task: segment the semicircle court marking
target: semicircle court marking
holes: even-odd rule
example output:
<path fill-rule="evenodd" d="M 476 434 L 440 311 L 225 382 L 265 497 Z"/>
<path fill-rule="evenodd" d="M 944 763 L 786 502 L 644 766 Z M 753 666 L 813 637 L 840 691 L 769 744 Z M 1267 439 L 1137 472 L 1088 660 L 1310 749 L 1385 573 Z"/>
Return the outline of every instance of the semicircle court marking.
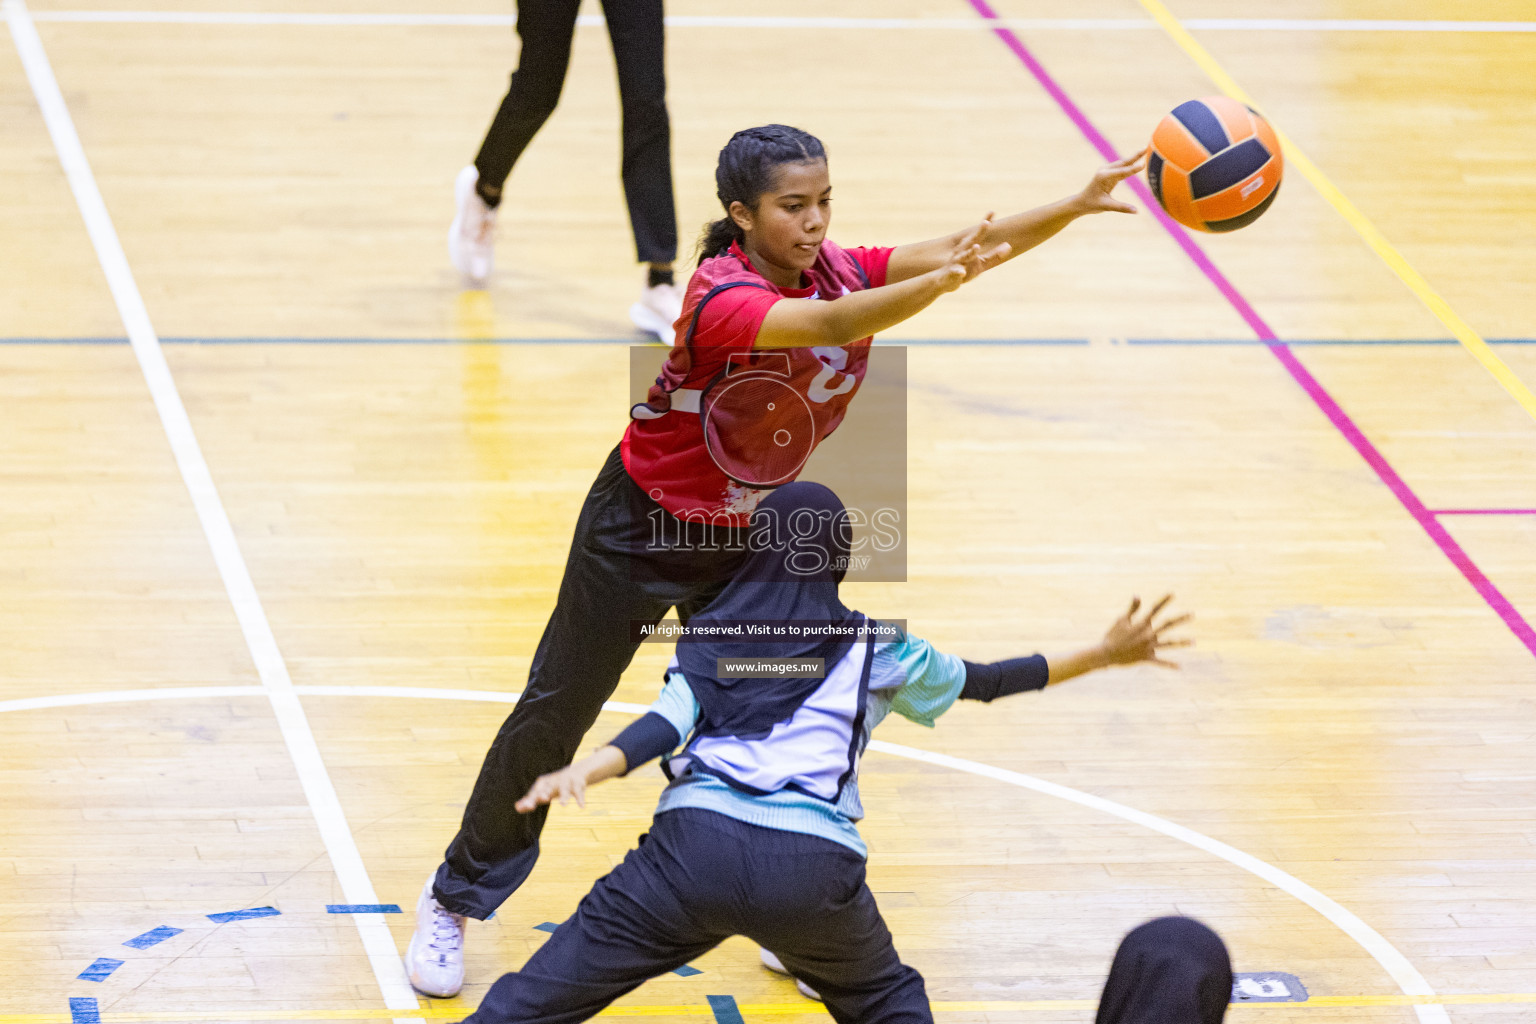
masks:
<path fill-rule="evenodd" d="M 1281 889 L 1329 920 L 1370 954 L 1410 999 L 1426 997 L 1425 1002 L 1410 1002 L 1423 1024 L 1450 1024 L 1443 1007 L 1428 1000 L 1439 998 L 1424 977 L 1392 944 L 1347 908 L 1291 874 L 1225 843 L 1152 814 L 1060 784 L 978 762 L 880 740 L 870 740 L 870 750 L 981 776 L 1087 807 L 1163 834 L 1225 861 Z M 266 691 L 262 686 L 168 687 L 27 698 L 0 702 L 0 712 L 157 700 L 235 697 L 262 698 Z M 351 686 L 294 685 L 293 691 L 302 696 L 371 697 L 462 701 L 515 704 L 522 692 L 440 688 L 363 685 Z M 610 700 L 602 706 L 605 711 L 643 715 L 650 706 Z"/>

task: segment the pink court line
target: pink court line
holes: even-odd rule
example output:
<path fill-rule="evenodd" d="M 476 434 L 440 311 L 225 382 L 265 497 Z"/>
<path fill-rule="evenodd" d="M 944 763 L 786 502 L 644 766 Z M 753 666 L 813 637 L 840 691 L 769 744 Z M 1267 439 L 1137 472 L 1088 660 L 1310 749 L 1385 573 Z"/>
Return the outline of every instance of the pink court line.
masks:
<path fill-rule="evenodd" d="M 1139 177 L 1126 181 L 1147 209 L 1207 277 L 1336 428 L 1345 437 L 1443 553 L 1530 652 L 1536 657 L 1536 631 L 1485 575 L 1314 376 L 1181 226 L 1166 214 Z M 970 4 L 1039 83 L 1105 160 L 1119 160 L 1119 153 L 1010 29 L 986 0 L 969 0 Z"/>
<path fill-rule="evenodd" d="M 1441 510 L 1430 510 L 1430 514 L 1435 516 L 1448 515 L 1536 515 L 1536 509 L 1443 509 Z"/>

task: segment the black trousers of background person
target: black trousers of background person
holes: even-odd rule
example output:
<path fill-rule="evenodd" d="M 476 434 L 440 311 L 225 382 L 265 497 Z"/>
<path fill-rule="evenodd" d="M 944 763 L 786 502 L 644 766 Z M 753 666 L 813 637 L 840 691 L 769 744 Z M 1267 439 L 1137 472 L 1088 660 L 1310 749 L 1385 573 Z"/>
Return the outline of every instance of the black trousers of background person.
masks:
<path fill-rule="evenodd" d="M 518 972 L 502 975 L 464 1024 L 574 1024 L 587 1019 L 647 979 L 681 966 L 738 933 L 775 952 L 789 971 L 817 991 L 837 1024 L 931 1024 L 932 1016 L 921 974 L 901 962 L 865 879 L 865 861 L 853 851 L 822 837 L 754 826 L 707 810 L 687 808 L 658 814 L 650 832 L 616 869 L 596 883 L 576 911 Z"/>
<path fill-rule="evenodd" d="M 536 649 L 525 690 L 491 745 L 465 810 L 460 830 L 447 850 L 432 887 L 438 900 L 448 910 L 484 921 L 524 882 L 538 858 L 538 840 L 549 808 L 522 815 L 513 807 L 538 776 L 567 766 L 639 647 L 634 624 L 659 622 L 673 606 L 683 621 L 704 607 L 725 585 L 744 555 L 744 530 L 721 528 L 706 538 L 704 524 L 680 522 L 648 497 L 627 474 L 616 447 L 595 481 L 580 512 L 555 608 Z"/>
<path fill-rule="evenodd" d="M 622 112 L 622 178 L 640 263 L 671 263 L 677 255 L 677 232 L 671 172 L 669 119 L 665 99 L 663 0 L 603 0 L 603 10 L 617 66 Z M 517 31 L 521 40 L 519 65 L 475 161 L 481 183 L 500 189 L 529 142 L 555 109 L 565 80 L 580 0 L 518 0 Z"/>

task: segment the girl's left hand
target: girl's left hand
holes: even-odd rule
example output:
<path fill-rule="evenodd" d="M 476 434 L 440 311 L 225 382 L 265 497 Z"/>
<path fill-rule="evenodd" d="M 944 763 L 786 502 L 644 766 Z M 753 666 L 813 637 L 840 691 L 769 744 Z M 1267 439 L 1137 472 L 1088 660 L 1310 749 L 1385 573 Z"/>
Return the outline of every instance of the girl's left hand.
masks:
<path fill-rule="evenodd" d="M 940 268 L 941 286 L 946 291 L 952 291 L 1007 259 L 1012 246 L 1006 241 L 990 247 L 987 243 L 987 236 L 992 228 L 993 213 L 989 212 L 978 224 L 969 231 L 954 245 L 944 266 Z"/>
<path fill-rule="evenodd" d="M 1077 204 L 1083 213 L 1113 212 L 1136 213 L 1138 208 L 1113 197 L 1113 190 L 1121 182 L 1144 169 L 1150 152 L 1150 146 L 1141 152 L 1107 165 L 1098 170 L 1077 198 Z"/>
<path fill-rule="evenodd" d="M 1188 621 L 1194 616 L 1186 613 L 1160 622 L 1155 621 L 1172 599 L 1172 594 L 1163 596 L 1140 620 L 1136 615 L 1141 606 L 1140 598 L 1133 598 L 1126 614 L 1112 624 L 1100 646 L 1105 658 L 1110 665 L 1126 665 L 1144 661 L 1168 668 L 1179 668 L 1177 664 L 1159 657 L 1160 653 L 1168 648 L 1191 646 L 1194 641 L 1187 639 L 1164 639 L 1161 634 L 1165 631 Z"/>

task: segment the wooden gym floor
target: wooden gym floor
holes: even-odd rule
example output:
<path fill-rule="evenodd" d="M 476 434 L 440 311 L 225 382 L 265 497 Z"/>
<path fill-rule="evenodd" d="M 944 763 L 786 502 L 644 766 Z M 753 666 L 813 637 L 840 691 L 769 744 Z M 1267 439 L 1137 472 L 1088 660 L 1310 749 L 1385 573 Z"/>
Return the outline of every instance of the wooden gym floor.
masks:
<path fill-rule="evenodd" d="M 839 241 L 895 245 L 1068 194 L 1101 162 L 1088 132 L 1129 153 L 1178 101 L 1242 88 L 1296 144 L 1277 205 L 1250 229 L 1185 247 L 1152 216 L 1094 218 L 888 334 L 909 348 L 909 583 L 851 587 L 856 604 L 968 657 L 989 658 L 1092 641 L 1130 595 L 1172 590 L 1197 617 L 1183 671 L 1119 670 L 998 706 L 958 708 L 933 732 L 893 722 L 864 767 L 873 889 L 945 1021 L 1087 1021 L 1117 938 L 1151 915 L 1193 913 L 1222 931 L 1242 972 L 1295 975 L 1308 1001 L 1235 1006 L 1235 1021 L 1518 1022 L 1536 1016 L 1536 399 L 1536 107 L 1536 9 L 1514 0 L 1173 1 L 902 0 L 754 5 L 675 0 L 668 55 L 680 224 L 686 240 L 713 211 L 713 155 L 733 129 L 777 119 L 816 131 L 831 149 Z M 527 672 L 583 492 L 624 425 L 636 270 L 617 180 L 617 102 L 604 30 L 582 26 L 563 103 L 511 179 L 493 287 L 462 293 L 443 251 L 454 173 L 472 156 L 516 56 L 505 0 L 229 0 L 6 0 L 13 45 L 0 51 L 0 487 L 0 1023 L 460 1018 L 500 971 L 514 969 L 645 827 L 661 779 L 653 768 L 597 791 L 587 812 L 557 811 L 533 880 L 469 941 L 469 984 L 457 1001 L 415 1000 L 398 981 L 412 904 L 452 833 L 485 747 Z M 732 1020 L 727 995 L 747 1021 L 825 1020 L 737 940 L 623 1001 L 629 1015 Z M 644 648 L 615 700 L 647 703 L 666 651 Z M 327 912 L 334 905 L 398 904 L 406 914 Z M 629 719 L 619 706 L 593 732 L 599 743 Z"/>

